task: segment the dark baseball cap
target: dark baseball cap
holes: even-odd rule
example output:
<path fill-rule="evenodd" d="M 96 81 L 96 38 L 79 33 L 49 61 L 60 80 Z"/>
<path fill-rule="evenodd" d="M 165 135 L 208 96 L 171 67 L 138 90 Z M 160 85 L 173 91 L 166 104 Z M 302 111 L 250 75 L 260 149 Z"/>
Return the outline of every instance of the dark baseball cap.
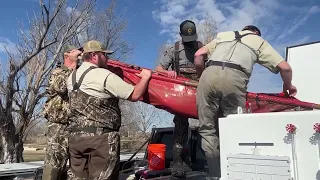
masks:
<path fill-rule="evenodd" d="M 258 35 L 261 36 L 261 31 L 259 30 L 260 29 L 253 25 L 249 25 L 245 26 L 242 30 L 247 30 L 254 31 L 258 32 Z"/>
<path fill-rule="evenodd" d="M 183 21 L 180 25 L 180 34 L 182 38 L 182 41 L 185 42 L 196 41 L 198 38 L 196 30 L 196 27 L 194 22 L 189 20 L 187 20 Z"/>

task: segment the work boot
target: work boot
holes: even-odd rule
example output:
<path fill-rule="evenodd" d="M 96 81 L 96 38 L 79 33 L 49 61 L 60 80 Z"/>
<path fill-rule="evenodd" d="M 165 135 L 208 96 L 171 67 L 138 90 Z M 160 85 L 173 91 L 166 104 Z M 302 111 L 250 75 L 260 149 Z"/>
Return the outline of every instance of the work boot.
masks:
<path fill-rule="evenodd" d="M 176 143 L 173 147 L 173 166 L 171 172 L 172 178 L 181 179 L 185 179 L 186 175 L 184 169 L 182 157 L 182 153 L 183 147 L 181 145 L 177 144 Z"/>
<path fill-rule="evenodd" d="M 209 157 L 205 158 L 207 159 L 208 168 L 210 177 L 214 179 L 215 178 L 219 177 L 219 178 L 221 177 L 220 166 L 220 158 L 218 157 Z"/>

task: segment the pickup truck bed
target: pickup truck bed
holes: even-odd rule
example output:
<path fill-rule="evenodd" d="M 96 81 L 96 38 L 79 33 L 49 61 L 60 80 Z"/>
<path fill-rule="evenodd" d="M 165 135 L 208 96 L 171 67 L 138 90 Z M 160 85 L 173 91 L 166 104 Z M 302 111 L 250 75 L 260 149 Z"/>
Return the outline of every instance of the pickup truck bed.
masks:
<path fill-rule="evenodd" d="M 197 131 L 197 127 L 190 127 L 189 129 L 187 138 L 185 138 L 184 144 L 185 150 L 184 148 L 185 156 L 185 167 L 187 174 L 187 179 L 208 179 L 207 169 L 207 165 L 204 154 L 200 146 L 199 135 Z M 149 179 L 170 179 L 170 169 L 172 165 L 172 159 L 173 137 L 173 133 L 174 127 L 170 127 L 168 128 L 153 128 L 151 135 L 151 138 L 148 144 L 159 143 L 166 145 L 165 170 L 156 172 L 155 171 L 149 172 Z M 120 179 L 125 179 L 135 173 L 131 170 L 130 172 L 121 174 Z M 146 151 L 143 159 L 146 163 L 147 157 L 147 153 Z"/>

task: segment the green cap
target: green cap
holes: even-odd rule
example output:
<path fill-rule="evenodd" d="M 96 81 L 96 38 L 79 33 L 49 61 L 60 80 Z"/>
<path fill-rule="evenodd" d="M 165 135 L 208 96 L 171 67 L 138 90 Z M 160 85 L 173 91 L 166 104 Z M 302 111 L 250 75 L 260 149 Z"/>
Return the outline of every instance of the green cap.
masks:
<path fill-rule="evenodd" d="M 84 44 L 83 49 L 83 53 L 94 52 L 104 52 L 108 54 L 111 54 L 115 52 L 110 50 L 107 50 L 105 47 L 101 42 L 93 40 L 91 40 Z"/>
<path fill-rule="evenodd" d="M 65 53 L 74 49 L 78 49 L 78 48 L 72 45 L 66 45 L 65 47 L 64 45 L 63 52 L 64 53 Z"/>

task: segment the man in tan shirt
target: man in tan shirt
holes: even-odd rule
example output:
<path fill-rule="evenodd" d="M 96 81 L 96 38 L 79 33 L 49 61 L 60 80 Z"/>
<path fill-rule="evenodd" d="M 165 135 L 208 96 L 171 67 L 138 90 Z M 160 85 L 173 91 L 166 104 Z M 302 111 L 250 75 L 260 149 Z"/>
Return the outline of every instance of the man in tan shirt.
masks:
<path fill-rule="evenodd" d="M 118 179 L 119 174 L 120 152 L 120 142 L 119 129 L 121 125 L 121 112 L 118 103 L 119 99 L 123 99 L 131 101 L 138 101 L 147 89 L 148 83 L 151 76 L 151 71 L 143 69 L 138 76 L 142 78 L 139 83 L 134 86 L 125 82 L 118 76 L 107 69 L 107 65 L 108 55 L 114 52 L 107 50 L 99 41 L 90 41 L 83 45 L 83 64 L 71 74 L 68 79 L 67 86 L 69 91 L 70 105 L 70 129 L 71 131 L 69 139 L 70 169 L 68 173 L 69 179 Z"/>
<path fill-rule="evenodd" d="M 237 113 L 237 107 L 245 107 L 247 89 L 247 85 L 253 69 L 253 65 L 257 63 L 265 67 L 275 74 L 280 73 L 284 83 L 283 88 L 284 91 L 288 90 L 290 95 L 295 95 L 297 91 L 296 87 L 291 84 L 292 72 L 290 65 L 277 53 L 269 43 L 261 37 L 261 32 L 257 27 L 249 25 L 243 28 L 242 31 L 231 31 L 218 33 L 216 38 L 195 53 L 195 62 L 198 76 L 201 76 L 199 82 L 196 99 L 200 124 L 199 133 L 202 137 L 202 147 L 205 152 L 209 169 L 210 175 L 214 177 L 220 177 L 220 164 L 219 160 L 220 153 L 218 148 L 219 144 L 218 133 L 218 119 L 220 115 L 224 116 Z M 208 61 L 205 66 L 203 59 L 204 54 L 208 56 Z"/>

